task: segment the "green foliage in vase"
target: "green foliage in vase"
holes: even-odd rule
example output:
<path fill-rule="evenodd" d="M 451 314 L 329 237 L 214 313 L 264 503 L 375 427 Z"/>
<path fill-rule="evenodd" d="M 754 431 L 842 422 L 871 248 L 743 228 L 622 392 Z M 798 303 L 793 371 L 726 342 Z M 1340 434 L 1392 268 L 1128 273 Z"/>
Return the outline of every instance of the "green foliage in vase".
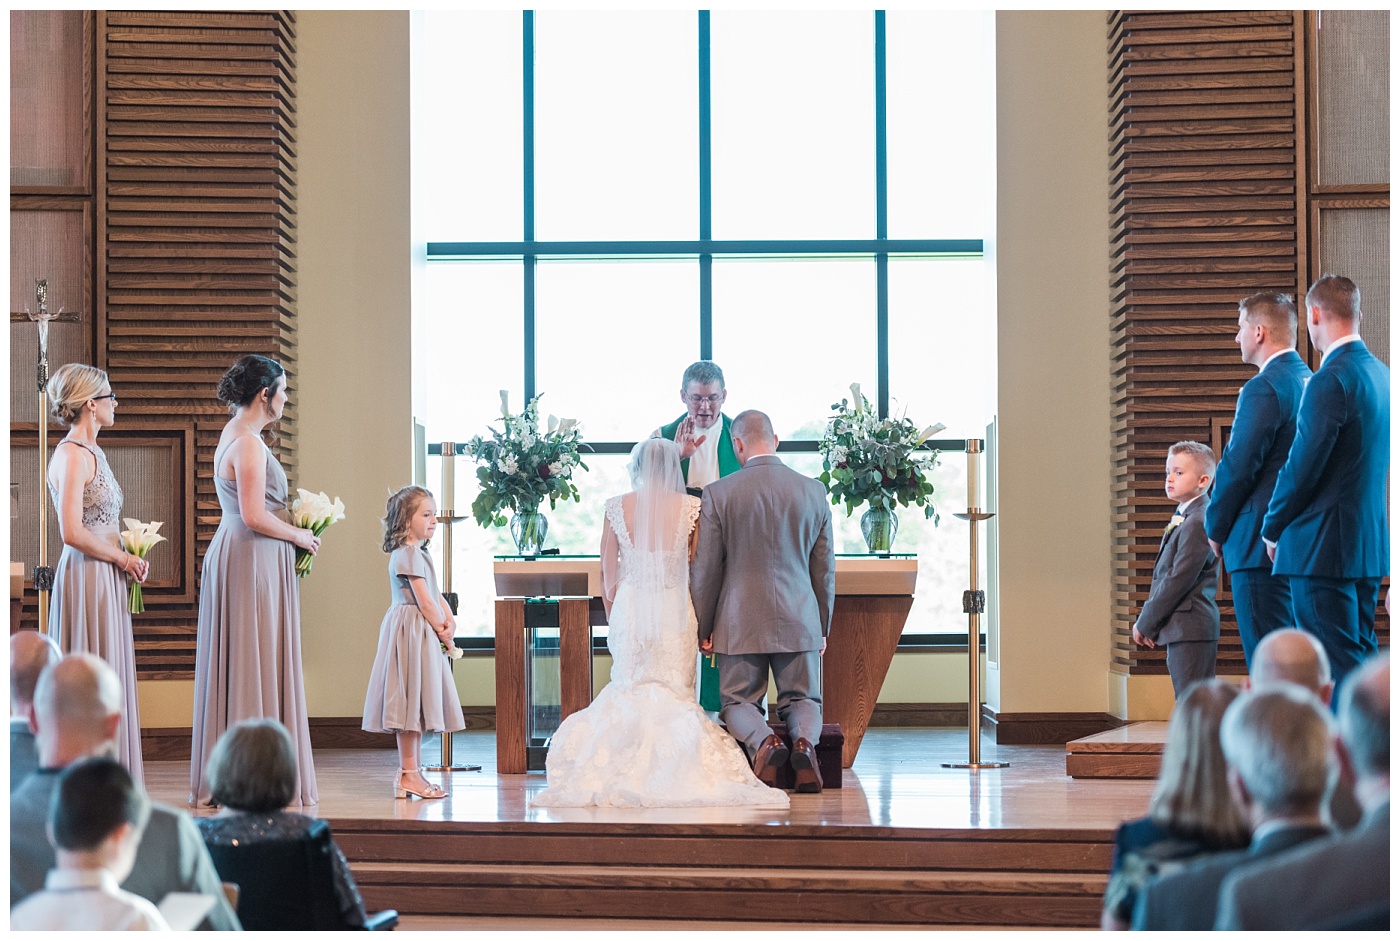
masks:
<path fill-rule="evenodd" d="M 848 517 L 861 504 L 892 510 L 899 506 L 923 506 L 926 518 L 939 519 L 934 497 L 934 486 L 927 476 L 938 465 L 939 452 L 918 450 L 925 441 L 944 428 L 941 424 L 929 426 L 922 431 L 907 417 L 880 419 L 860 390 L 859 383 L 852 383 L 852 402 L 844 398 L 832 406 L 833 412 L 820 445 L 824 468 L 818 478 L 826 487 L 834 505 L 845 505 Z"/>
<path fill-rule="evenodd" d="M 522 414 L 509 413 L 507 392 L 501 391 L 503 429 L 489 428 L 490 437 L 476 436 L 465 445 L 466 452 L 481 465 L 476 471 L 481 490 L 472 504 L 473 517 L 480 526 L 503 526 L 508 522 L 503 510 L 510 509 L 518 513 L 537 511 L 542 501 L 547 497 L 553 510 L 558 500 L 581 500 L 571 477 L 575 467 L 589 468 L 580 459 L 579 448 L 581 437 L 578 421 L 549 416 L 545 430 L 540 430 L 538 412 L 539 395 L 531 399 Z"/>

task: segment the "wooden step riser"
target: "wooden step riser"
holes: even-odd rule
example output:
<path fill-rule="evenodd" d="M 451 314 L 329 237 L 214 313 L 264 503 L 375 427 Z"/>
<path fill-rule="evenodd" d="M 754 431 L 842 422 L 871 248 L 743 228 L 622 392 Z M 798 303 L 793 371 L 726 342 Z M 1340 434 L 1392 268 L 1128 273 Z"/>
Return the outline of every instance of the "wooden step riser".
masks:
<path fill-rule="evenodd" d="M 732 859 L 752 868 L 829 868 L 1082 873 L 1104 873 L 1109 869 L 1112 854 L 1111 833 L 1094 842 L 1011 841 L 1004 839 L 880 840 L 767 837 L 580 836 L 436 832 L 407 834 L 362 831 L 332 823 L 335 839 L 351 862 L 409 862 L 432 860 L 485 864 L 576 864 L 678 866 L 713 866 Z"/>
<path fill-rule="evenodd" d="M 783 893 L 730 890 L 703 891 L 665 888 L 581 888 L 421 886 L 382 885 L 359 883 L 368 909 L 393 908 L 407 915 L 451 911 L 460 915 L 586 918 L 650 918 L 828 923 L 837 922 L 900 924 L 914 926 L 1003 926 L 1090 929 L 1098 924 L 1103 895 L 1032 896 L 880 892 L 798 891 Z"/>

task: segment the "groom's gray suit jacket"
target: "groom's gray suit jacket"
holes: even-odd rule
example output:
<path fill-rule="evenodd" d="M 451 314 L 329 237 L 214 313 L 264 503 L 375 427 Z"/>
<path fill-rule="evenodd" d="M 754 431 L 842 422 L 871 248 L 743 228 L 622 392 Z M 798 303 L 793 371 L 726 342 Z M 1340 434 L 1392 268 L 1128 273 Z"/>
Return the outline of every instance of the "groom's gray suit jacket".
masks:
<path fill-rule="evenodd" d="M 704 488 L 696 552 L 691 567 L 690 587 L 701 641 L 713 636 L 715 652 L 723 655 L 817 651 L 829 631 L 835 594 L 831 511 L 822 484 L 785 466 L 777 456 L 763 455 L 751 458 L 740 470 Z"/>

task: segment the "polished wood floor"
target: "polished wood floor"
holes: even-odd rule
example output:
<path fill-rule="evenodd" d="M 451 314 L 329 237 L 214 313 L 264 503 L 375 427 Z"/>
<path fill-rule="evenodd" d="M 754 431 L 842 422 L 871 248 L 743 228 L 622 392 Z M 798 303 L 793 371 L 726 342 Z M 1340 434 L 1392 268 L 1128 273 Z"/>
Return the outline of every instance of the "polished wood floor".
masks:
<path fill-rule="evenodd" d="M 973 771 L 942 768 L 942 761 L 966 761 L 969 741 L 963 729 L 870 729 L 854 766 L 846 770 L 842 788 L 817 795 L 794 795 L 788 811 L 717 808 L 631 810 L 532 808 L 529 798 L 544 786 L 544 774 L 502 775 L 495 774 L 495 737 L 491 732 L 457 733 L 453 743 L 456 762 L 483 765 L 483 771 L 428 775 L 450 789 L 450 797 L 439 801 L 397 800 L 391 796 L 396 757 L 392 750 L 320 750 L 315 756 L 320 805 L 304 811 L 329 819 L 449 821 L 477 823 L 734 824 L 871 826 L 904 829 L 981 828 L 1103 830 L 1144 812 L 1153 782 L 1140 780 L 1077 780 L 1066 775 L 1064 745 L 998 746 L 984 736 L 981 757 L 1011 762 L 1008 769 Z M 146 786 L 154 799 L 187 807 L 188 763 L 150 760 L 145 765 Z M 437 761 L 437 736 L 428 736 L 424 744 L 425 763 Z"/>

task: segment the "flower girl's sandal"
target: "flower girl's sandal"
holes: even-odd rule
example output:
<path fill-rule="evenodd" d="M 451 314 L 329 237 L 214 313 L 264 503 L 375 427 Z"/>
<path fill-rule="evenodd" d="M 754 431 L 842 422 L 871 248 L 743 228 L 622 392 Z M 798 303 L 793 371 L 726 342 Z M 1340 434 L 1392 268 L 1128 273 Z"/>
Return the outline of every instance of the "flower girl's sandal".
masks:
<path fill-rule="evenodd" d="M 394 788 L 395 798 L 407 798 L 411 795 L 423 799 L 441 799 L 447 797 L 447 791 L 436 785 L 426 782 L 421 786 L 413 786 L 406 783 L 404 775 L 417 774 L 417 769 L 400 771 Z"/>

